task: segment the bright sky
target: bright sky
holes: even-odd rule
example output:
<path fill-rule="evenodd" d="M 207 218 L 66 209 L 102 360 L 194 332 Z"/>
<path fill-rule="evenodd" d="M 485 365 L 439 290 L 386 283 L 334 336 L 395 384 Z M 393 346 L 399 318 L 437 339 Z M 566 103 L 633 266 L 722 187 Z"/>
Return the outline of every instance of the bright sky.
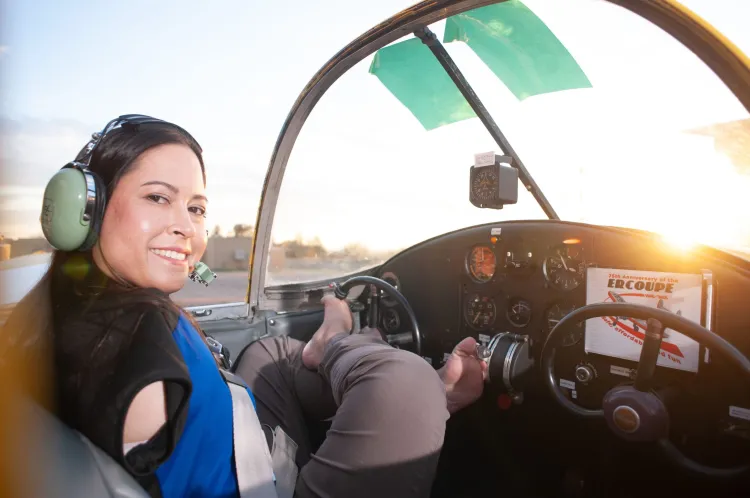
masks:
<path fill-rule="evenodd" d="M 617 7 L 597 1 L 550 2 L 529 0 L 525 3 L 541 17 L 575 57 L 591 81 L 593 88 L 536 96 L 519 103 L 464 44 L 454 42 L 446 47 L 481 97 L 563 219 L 650 229 L 675 237 L 722 244 L 750 244 L 750 206 L 747 199 L 750 178 L 740 176 L 725 158 L 715 152 L 712 138 L 683 133 L 689 129 L 749 117 L 747 113 L 720 81 L 690 52 L 659 29 Z M 356 241 L 377 249 L 402 248 L 444 232 L 480 223 L 506 219 L 540 218 L 544 215 L 528 193 L 521 192 L 519 203 L 499 211 L 475 209 L 468 201 L 468 169 L 475 153 L 498 149 L 476 118 L 426 132 L 368 71 L 370 57 L 344 75 L 318 104 L 302 131 L 287 168 L 274 226 L 274 237 L 279 241 L 299 233 L 308 239 L 318 234 L 327 246 L 337 247 Z M 734 15 L 742 10 L 725 4 L 723 14 L 728 35 L 743 33 Z M 363 206 L 359 209 L 342 209 L 331 216 L 324 208 L 334 194 L 342 206 Z M 298 203 L 304 198 L 313 209 L 302 209 Z M 440 23 L 432 28 L 440 37 L 444 28 Z M 325 164 L 323 177 L 313 165 Z M 750 37 L 744 34 L 744 46 L 750 48 Z"/>
<path fill-rule="evenodd" d="M 229 230 L 236 223 L 254 223 L 262 184 L 276 138 L 293 102 L 315 72 L 339 49 L 372 26 L 413 3 L 409 0 L 377 0 L 353 9 L 349 0 L 251 2 L 243 0 L 202 1 L 198 0 L 133 0 L 122 2 L 34 0 L 4 2 L 0 33 L 0 83 L 3 89 L 0 102 L 3 170 L 0 179 L 0 232 L 9 237 L 41 234 L 38 218 L 45 181 L 80 149 L 92 132 L 100 129 L 111 118 L 124 113 L 143 113 L 175 121 L 190 131 L 204 147 L 212 203 L 209 221 Z"/>
<path fill-rule="evenodd" d="M 209 224 L 219 223 L 227 232 L 236 223 L 254 223 L 262 182 L 280 126 L 303 86 L 333 54 L 358 35 L 413 2 L 402 0 L 359 1 L 356 10 L 345 0 L 254 2 L 147 1 L 106 3 L 82 0 L 64 3 L 42 0 L 6 5 L 0 37 L 1 52 L 3 171 L 0 180 L 0 230 L 8 237 L 39 235 L 38 215 L 44 184 L 109 118 L 125 113 L 143 113 L 173 120 L 192 132 L 206 151 L 210 203 Z M 682 134 L 683 130 L 749 117 L 745 110 L 699 60 L 657 28 L 616 7 L 597 0 L 558 2 L 527 0 L 527 4 L 567 46 L 595 87 L 534 97 L 519 103 L 464 45 L 456 42 L 447 47 L 494 115 L 562 218 L 683 233 L 700 227 L 702 239 L 723 243 L 750 239 L 748 182 L 714 151 L 712 139 Z M 319 103 L 302 132 L 287 169 L 273 232 L 275 239 L 318 236 L 331 249 L 356 241 L 374 249 L 400 248 L 452 229 L 500 219 L 542 217 L 541 211 L 524 191 L 518 204 L 498 212 L 473 208 L 468 201 L 468 171 L 474 153 L 497 149 L 476 118 L 427 133 L 368 71 L 370 56 L 344 76 Z M 684 0 L 750 54 L 750 3 L 743 0 Z M 432 28 L 442 36 L 442 22 Z"/>

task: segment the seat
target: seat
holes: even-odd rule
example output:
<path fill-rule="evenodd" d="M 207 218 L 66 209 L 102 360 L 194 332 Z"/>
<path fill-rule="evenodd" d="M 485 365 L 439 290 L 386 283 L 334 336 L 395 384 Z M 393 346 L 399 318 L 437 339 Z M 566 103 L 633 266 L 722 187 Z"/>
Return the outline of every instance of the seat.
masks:
<path fill-rule="evenodd" d="M 28 427 L 32 428 L 27 437 L 23 438 L 25 447 L 14 453 L 20 457 L 21 471 L 28 482 L 23 482 L 23 488 L 33 490 L 33 496 L 65 498 L 98 497 L 107 498 L 150 498 L 144 489 L 115 461 L 81 434 L 65 425 L 58 419 L 35 403 L 25 399 L 21 407 Z"/>

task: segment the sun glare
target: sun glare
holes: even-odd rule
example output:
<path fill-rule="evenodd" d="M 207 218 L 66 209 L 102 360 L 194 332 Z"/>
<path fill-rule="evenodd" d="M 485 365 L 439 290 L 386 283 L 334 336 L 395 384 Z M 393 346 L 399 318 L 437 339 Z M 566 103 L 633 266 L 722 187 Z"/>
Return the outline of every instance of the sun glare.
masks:
<path fill-rule="evenodd" d="M 680 251 L 688 252 L 695 248 L 700 242 L 698 239 L 687 232 L 677 232 L 669 230 L 660 234 L 664 242 L 671 247 Z"/>
<path fill-rule="evenodd" d="M 652 230 L 661 236 L 664 242 L 676 249 L 683 251 L 694 249 L 697 245 L 702 244 L 717 248 L 722 248 L 746 245 L 747 235 L 742 229 L 742 225 L 735 220 L 728 209 L 716 209 L 692 214 L 693 216 L 666 218 L 657 223 Z"/>

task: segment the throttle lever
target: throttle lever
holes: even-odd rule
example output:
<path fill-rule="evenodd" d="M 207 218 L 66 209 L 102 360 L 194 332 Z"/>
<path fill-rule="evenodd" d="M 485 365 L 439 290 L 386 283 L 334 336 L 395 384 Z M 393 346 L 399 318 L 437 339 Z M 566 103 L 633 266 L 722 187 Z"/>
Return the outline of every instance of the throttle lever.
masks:
<path fill-rule="evenodd" d="M 491 349 L 487 346 L 481 343 L 476 343 L 476 355 L 479 360 L 487 363 L 490 359 L 492 355 Z"/>

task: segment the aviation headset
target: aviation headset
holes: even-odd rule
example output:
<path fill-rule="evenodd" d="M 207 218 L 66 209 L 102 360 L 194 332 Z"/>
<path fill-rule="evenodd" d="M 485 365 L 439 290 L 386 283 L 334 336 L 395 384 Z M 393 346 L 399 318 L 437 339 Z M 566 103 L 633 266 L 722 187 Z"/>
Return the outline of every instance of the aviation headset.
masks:
<path fill-rule="evenodd" d="M 118 128 L 130 127 L 134 129 L 141 124 L 152 123 L 166 123 L 180 130 L 197 143 L 190 134 L 177 125 L 149 116 L 137 114 L 127 114 L 112 120 L 99 132 L 93 133 L 90 141 L 83 147 L 74 160 L 68 163 L 50 179 L 45 189 L 42 210 L 40 217 L 43 233 L 48 242 L 56 249 L 66 251 L 83 251 L 91 249 L 97 241 L 103 219 L 107 201 L 106 196 L 106 186 L 99 176 L 89 169 L 90 162 L 94 152 L 107 134 Z"/>

